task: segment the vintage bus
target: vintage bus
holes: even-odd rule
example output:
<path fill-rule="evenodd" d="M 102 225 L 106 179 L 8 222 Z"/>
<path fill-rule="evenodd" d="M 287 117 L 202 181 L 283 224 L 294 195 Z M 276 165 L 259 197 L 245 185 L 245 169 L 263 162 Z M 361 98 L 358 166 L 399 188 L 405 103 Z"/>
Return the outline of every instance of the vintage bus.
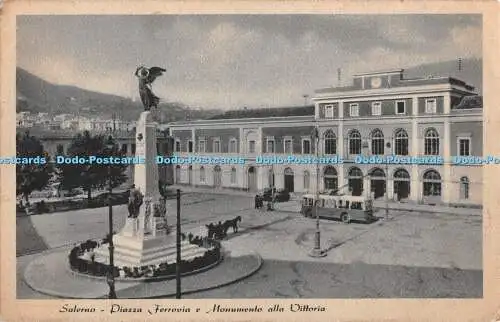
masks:
<path fill-rule="evenodd" d="M 373 204 L 372 199 L 360 196 L 349 196 L 343 195 L 339 196 L 325 195 L 319 195 L 319 203 L 317 207 L 320 218 L 329 219 L 338 219 L 345 223 L 348 223 L 352 221 L 358 221 L 371 222 L 376 220 L 373 214 Z M 303 196 L 301 203 L 301 213 L 307 217 L 316 217 L 316 209 L 315 204 L 316 196 L 313 194 L 308 194 Z"/>

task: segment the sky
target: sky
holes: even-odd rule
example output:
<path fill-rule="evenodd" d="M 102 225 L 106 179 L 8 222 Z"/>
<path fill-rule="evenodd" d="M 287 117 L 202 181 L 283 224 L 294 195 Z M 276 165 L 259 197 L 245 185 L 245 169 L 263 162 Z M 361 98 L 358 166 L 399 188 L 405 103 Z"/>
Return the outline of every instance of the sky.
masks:
<path fill-rule="evenodd" d="M 302 105 L 305 95 L 313 95 L 315 89 L 338 85 L 337 68 L 342 69 L 341 85 L 350 85 L 352 74 L 396 68 L 408 68 L 416 65 L 467 58 L 482 58 L 482 21 L 480 15 L 218 15 L 52 16 L 17 16 L 17 66 L 55 84 L 72 85 L 87 89 L 129 97 L 137 96 L 137 80 L 133 74 L 139 65 L 164 67 L 168 72 L 153 83 L 153 90 L 162 100 L 180 102 L 194 107 L 228 109 Z"/>

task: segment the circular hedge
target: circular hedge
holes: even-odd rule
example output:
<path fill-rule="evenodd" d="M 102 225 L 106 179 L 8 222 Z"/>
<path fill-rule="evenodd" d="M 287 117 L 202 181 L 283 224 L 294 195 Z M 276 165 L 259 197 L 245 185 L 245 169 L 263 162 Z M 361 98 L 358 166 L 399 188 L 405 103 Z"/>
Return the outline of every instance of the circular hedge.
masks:
<path fill-rule="evenodd" d="M 68 256 L 70 267 L 73 271 L 84 274 L 97 277 L 104 277 L 108 274 L 110 267 L 108 264 L 93 261 L 92 251 L 96 248 L 104 245 L 109 244 L 109 237 L 98 240 L 88 240 L 74 247 Z M 181 272 L 184 274 L 196 271 L 217 263 L 221 258 L 221 246 L 218 241 L 204 237 L 194 237 L 191 235 L 187 238 L 183 233 L 182 240 L 189 238 L 190 243 L 209 249 L 201 256 L 196 257 L 188 261 L 184 260 L 181 261 Z M 129 267 L 125 266 L 121 267 L 113 266 L 113 273 L 115 277 L 119 277 L 127 279 L 168 277 L 176 274 L 176 261 L 172 262 L 166 262 L 154 265 L 150 265 L 135 267 Z M 80 258 L 86 254 L 90 254 L 90 259 Z"/>

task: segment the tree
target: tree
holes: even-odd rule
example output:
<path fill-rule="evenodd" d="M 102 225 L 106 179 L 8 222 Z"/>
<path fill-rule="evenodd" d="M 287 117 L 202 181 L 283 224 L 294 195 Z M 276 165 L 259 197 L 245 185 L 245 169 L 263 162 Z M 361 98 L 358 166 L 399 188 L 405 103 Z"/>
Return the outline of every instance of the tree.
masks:
<path fill-rule="evenodd" d="M 29 203 L 29 195 L 36 190 L 41 190 L 47 186 L 52 175 L 53 169 L 48 153 L 44 149 L 42 144 L 36 137 L 28 135 L 30 134 L 26 131 L 24 135 L 16 135 L 16 156 L 22 162 L 16 165 L 16 195 L 22 195 L 26 202 Z M 28 158 L 38 158 L 39 160 L 43 158 L 45 162 L 33 163 L 29 163 L 23 164 Z"/>
<path fill-rule="evenodd" d="M 128 179 L 124 173 L 128 165 L 120 164 L 99 164 L 95 163 L 91 164 L 87 163 L 80 164 L 58 164 L 58 174 L 62 188 L 70 190 L 79 187 L 86 191 L 89 202 L 92 196 L 92 189 L 106 187 L 111 180 L 112 187 L 117 187 Z M 110 136 L 106 141 L 103 135 L 92 136 L 86 131 L 74 137 L 67 151 L 66 158 L 72 158 L 76 157 L 88 159 L 90 156 L 103 157 L 122 157 L 123 155 L 115 142 Z M 105 145 L 110 143 L 110 148 Z"/>

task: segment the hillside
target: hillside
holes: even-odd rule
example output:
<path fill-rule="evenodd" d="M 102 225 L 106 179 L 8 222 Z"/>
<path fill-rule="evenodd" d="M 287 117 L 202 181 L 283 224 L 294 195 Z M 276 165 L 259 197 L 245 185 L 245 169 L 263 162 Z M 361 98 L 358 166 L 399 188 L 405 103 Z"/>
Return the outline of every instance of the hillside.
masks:
<path fill-rule="evenodd" d="M 125 120 L 136 120 L 143 109 L 140 102 L 134 102 L 130 99 L 114 95 L 85 90 L 74 86 L 65 86 L 52 84 L 20 68 L 17 68 L 16 82 L 17 88 L 17 111 L 47 112 L 52 114 L 67 113 L 106 118 L 111 118 L 114 112 L 117 118 Z M 477 93 L 482 94 L 482 59 L 464 59 L 462 65 L 462 71 L 457 71 L 458 61 L 448 61 L 405 68 L 405 78 L 412 78 L 425 77 L 430 75 L 437 76 L 450 76 L 458 78 L 476 87 Z M 162 111 L 161 122 L 167 122 L 210 118 L 224 113 L 220 110 L 206 110 L 194 107 L 189 107 L 181 103 L 161 103 L 159 107 Z"/>
<path fill-rule="evenodd" d="M 72 86 L 55 85 L 44 80 L 20 68 L 17 68 L 16 77 L 17 107 L 16 108 L 17 112 L 23 111 L 40 112 L 47 112 L 54 115 L 62 113 L 79 114 L 83 116 L 96 116 L 104 118 L 111 118 L 114 112 L 118 118 L 125 120 L 136 120 L 143 109 L 141 102 L 134 102 L 130 99 L 110 94 L 101 93 L 87 90 Z M 162 103 L 158 106 L 162 111 L 162 120 L 165 122 L 183 120 L 189 117 L 191 119 L 200 119 L 210 117 L 221 112 L 218 110 L 205 110 L 189 107 L 181 103 Z"/>

